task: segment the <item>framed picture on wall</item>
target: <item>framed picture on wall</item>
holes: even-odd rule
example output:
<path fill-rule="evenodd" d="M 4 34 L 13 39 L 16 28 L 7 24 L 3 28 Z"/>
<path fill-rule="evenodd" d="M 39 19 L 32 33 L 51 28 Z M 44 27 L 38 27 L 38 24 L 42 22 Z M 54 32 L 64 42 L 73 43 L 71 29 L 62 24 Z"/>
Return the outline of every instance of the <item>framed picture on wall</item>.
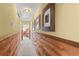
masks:
<path fill-rule="evenodd" d="M 50 13 L 51 15 L 51 9 L 49 8 L 44 14 L 44 27 L 50 27 L 51 24 L 50 23 L 51 18 Z"/>
<path fill-rule="evenodd" d="M 34 31 L 36 30 L 36 22 L 35 18 L 33 23 Z"/>
<path fill-rule="evenodd" d="M 42 18 L 42 31 L 53 31 L 54 33 L 55 29 L 55 3 L 48 3 L 46 7 L 44 8 Z"/>
<path fill-rule="evenodd" d="M 37 16 L 36 19 L 36 30 L 39 30 L 39 16 Z"/>
<path fill-rule="evenodd" d="M 41 14 L 39 14 L 39 31 L 41 28 Z"/>
<path fill-rule="evenodd" d="M 36 30 L 40 30 L 41 28 L 41 23 L 40 25 L 41 20 L 40 22 L 41 18 L 41 13 L 40 15 L 36 17 Z"/>

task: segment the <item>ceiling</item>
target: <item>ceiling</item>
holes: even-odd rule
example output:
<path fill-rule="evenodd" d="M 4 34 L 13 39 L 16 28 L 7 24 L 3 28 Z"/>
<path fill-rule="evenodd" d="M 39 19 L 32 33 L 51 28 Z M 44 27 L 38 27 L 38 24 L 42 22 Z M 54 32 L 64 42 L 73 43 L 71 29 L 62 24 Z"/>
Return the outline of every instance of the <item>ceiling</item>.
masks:
<path fill-rule="evenodd" d="M 17 4 L 16 4 L 18 12 L 20 19 L 26 21 L 24 20 L 28 21 L 32 20 L 35 12 L 36 12 L 37 8 L 42 4 L 38 3 L 19 3 Z M 31 12 L 29 13 L 25 12 L 24 9 L 27 8 L 31 9 Z"/>

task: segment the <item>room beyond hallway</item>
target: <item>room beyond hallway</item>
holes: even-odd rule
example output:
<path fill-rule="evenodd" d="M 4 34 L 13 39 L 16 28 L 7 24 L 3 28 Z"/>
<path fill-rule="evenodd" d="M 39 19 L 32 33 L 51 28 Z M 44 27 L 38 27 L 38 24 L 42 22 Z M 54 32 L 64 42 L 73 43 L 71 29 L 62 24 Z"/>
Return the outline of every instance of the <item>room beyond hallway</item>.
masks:
<path fill-rule="evenodd" d="M 32 42 L 29 38 L 25 37 L 23 37 L 23 41 L 22 39 L 20 43 L 20 48 L 18 52 L 18 55 L 16 56 L 37 56 L 37 54 L 35 50 L 34 46 Z"/>

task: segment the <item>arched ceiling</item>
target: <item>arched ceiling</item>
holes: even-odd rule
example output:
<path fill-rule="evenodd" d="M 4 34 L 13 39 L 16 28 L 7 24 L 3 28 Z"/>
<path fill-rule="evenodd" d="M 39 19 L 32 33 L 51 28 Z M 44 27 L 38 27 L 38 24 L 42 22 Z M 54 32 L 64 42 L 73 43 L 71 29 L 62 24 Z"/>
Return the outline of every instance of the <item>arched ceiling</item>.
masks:
<path fill-rule="evenodd" d="M 19 15 L 21 20 L 25 20 L 28 21 L 32 20 L 35 13 L 37 9 L 41 4 L 39 3 L 20 3 L 16 4 L 18 12 Z M 31 11 L 29 13 L 24 10 L 27 8 L 29 8 Z"/>

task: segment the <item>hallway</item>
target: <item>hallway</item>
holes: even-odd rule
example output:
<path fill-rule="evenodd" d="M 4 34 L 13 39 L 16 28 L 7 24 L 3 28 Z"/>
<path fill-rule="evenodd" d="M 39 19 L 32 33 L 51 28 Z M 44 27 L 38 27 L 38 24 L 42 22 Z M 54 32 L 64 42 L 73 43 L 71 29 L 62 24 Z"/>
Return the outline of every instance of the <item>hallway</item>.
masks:
<path fill-rule="evenodd" d="M 0 4 L 0 56 L 79 56 L 79 3 L 77 4 L 72 3 L 74 4 L 72 4 L 68 3 L 68 4 L 48 3 L 15 3 L 17 4 L 13 3 L 8 4 L 10 3 L 2 4 L 4 3 Z M 28 37 L 30 38 L 27 38 Z"/>
<path fill-rule="evenodd" d="M 35 48 L 32 42 L 29 38 L 25 37 L 23 37 L 23 41 L 22 39 L 20 43 L 20 48 L 18 52 L 17 56 L 37 56 Z"/>

